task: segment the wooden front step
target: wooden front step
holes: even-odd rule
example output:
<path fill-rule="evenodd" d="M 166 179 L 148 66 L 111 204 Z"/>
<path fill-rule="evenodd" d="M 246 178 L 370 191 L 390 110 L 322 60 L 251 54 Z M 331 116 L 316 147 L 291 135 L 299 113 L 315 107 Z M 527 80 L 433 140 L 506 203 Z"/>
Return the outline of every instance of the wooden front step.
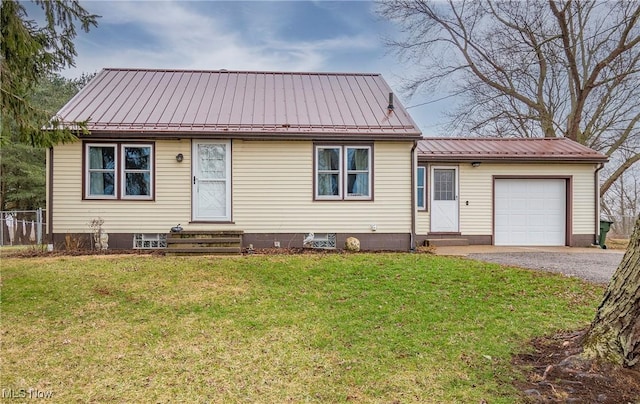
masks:
<path fill-rule="evenodd" d="M 232 243 L 230 244 L 236 243 L 242 239 L 238 237 L 231 237 L 227 238 L 223 237 L 215 238 L 217 237 L 206 237 L 208 238 L 201 237 L 196 238 L 172 238 L 170 242 L 172 244 L 213 244 Z"/>
<path fill-rule="evenodd" d="M 438 246 L 442 247 L 447 246 L 465 246 L 469 245 L 468 240 L 463 238 L 435 238 L 431 239 L 425 239 L 425 246 L 433 246 L 438 247 Z"/>
<path fill-rule="evenodd" d="M 181 248 L 170 248 L 168 247 L 165 251 L 166 255 L 226 255 L 241 254 L 241 247 L 203 247 Z"/>
<path fill-rule="evenodd" d="M 242 254 L 242 231 L 183 231 L 181 232 L 169 233 L 167 237 L 167 247 L 165 251 L 166 255 L 217 255 Z"/>

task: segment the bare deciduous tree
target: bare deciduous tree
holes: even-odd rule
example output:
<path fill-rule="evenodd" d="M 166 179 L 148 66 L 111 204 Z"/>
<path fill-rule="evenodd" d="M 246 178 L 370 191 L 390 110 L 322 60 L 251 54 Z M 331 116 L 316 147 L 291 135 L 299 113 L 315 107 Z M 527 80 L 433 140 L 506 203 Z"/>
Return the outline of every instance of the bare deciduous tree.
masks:
<path fill-rule="evenodd" d="M 632 167 L 619 177 L 617 181 L 613 183 L 606 195 L 601 205 L 603 211 L 613 222 L 612 233 L 619 238 L 629 238 L 633 230 L 635 220 L 640 214 L 640 167 L 637 165 Z"/>
<path fill-rule="evenodd" d="M 627 159 L 615 159 L 619 163 L 601 185 L 601 194 L 605 193 L 622 173 L 640 159 L 640 35 L 640 3 L 632 1 L 492 1 L 488 0 L 433 2 L 422 0 L 392 0 L 379 2 L 379 13 L 402 27 L 404 38 L 389 42 L 406 61 L 410 61 L 421 68 L 416 76 L 408 79 L 407 90 L 412 93 L 444 87 L 464 100 L 450 115 L 450 132 L 488 136 L 539 137 L 564 136 L 612 156 L 624 151 Z"/>
<path fill-rule="evenodd" d="M 583 356 L 590 358 L 604 359 L 608 361 L 629 367 L 633 367 L 640 364 L 640 218 L 638 218 L 625 255 L 607 288 L 604 298 L 598 309 L 596 316 L 584 340 L 584 349 Z"/>
<path fill-rule="evenodd" d="M 466 100 L 452 116 L 452 128 L 459 132 L 496 136 L 564 136 L 606 153 L 617 163 L 601 186 L 602 194 L 630 167 L 640 159 L 640 2 L 630 1 L 567 0 L 561 1 L 496 1 L 486 0 L 434 2 L 423 0 L 390 0 L 379 3 L 381 15 L 396 22 L 403 28 L 405 38 L 391 43 L 401 55 L 421 68 L 421 73 L 409 81 L 407 88 L 411 92 L 435 89 L 447 82 L 453 94 L 462 94 Z M 584 357 L 604 359 L 628 366 L 636 366 L 640 361 L 640 219 L 638 219 L 626 255 L 615 274 L 584 342 Z"/>

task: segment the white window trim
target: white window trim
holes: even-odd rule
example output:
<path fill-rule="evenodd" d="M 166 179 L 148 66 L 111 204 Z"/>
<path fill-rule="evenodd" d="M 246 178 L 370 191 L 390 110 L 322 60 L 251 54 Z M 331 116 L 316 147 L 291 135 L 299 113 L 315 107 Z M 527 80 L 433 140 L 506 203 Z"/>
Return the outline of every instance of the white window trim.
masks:
<path fill-rule="evenodd" d="M 426 176 L 427 170 L 425 166 L 418 166 L 416 174 L 416 206 L 418 210 L 426 210 L 427 206 L 427 201 L 426 199 L 427 195 L 426 190 L 427 192 L 427 187 Z M 419 205 L 418 201 L 420 197 L 418 197 L 421 192 L 422 194 L 422 199 L 423 205 Z M 422 177 L 422 190 L 418 185 L 420 177 Z"/>
<path fill-rule="evenodd" d="M 120 186 L 120 193 L 121 199 L 136 200 L 152 200 L 154 193 L 154 150 L 152 144 L 135 144 L 125 143 L 120 145 L 120 162 L 121 172 L 117 174 L 121 177 Z M 149 165 L 149 170 L 126 170 L 125 157 L 124 149 L 127 148 L 149 148 L 150 150 L 149 156 L 150 160 Z M 126 195 L 126 173 L 146 172 L 149 171 L 149 195 Z"/>
<path fill-rule="evenodd" d="M 315 194 L 315 198 L 319 200 L 342 200 L 343 190 L 343 146 L 339 145 L 319 145 L 315 147 L 315 165 L 314 172 L 315 178 L 315 188 L 314 192 Z M 327 149 L 339 149 L 339 162 L 338 175 L 339 179 L 338 184 L 338 195 L 320 195 L 318 192 L 319 181 L 318 178 L 321 173 L 318 167 L 319 163 L 319 151 Z M 324 170 L 322 173 L 333 173 L 333 170 Z"/>
<path fill-rule="evenodd" d="M 345 199 L 356 200 L 372 200 L 372 194 L 371 190 L 372 186 L 371 163 L 372 160 L 371 155 L 371 146 L 366 146 L 348 145 L 344 147 L 344 166 L 343 181 L 345 185 Z M 367 195 L 349 195 L 347 191 L 348 177 L 350 173 L 358 174 L 365 173 L 368 175 L 368 184 Z M 364 149 L 368 150 L 367 154 L 368 160 L 367 164 L 368 170 L 348 170 L 348 164 L 347 160 L 348 156 L 348 149 Z"/>
<path fill-rule="evenodd" d="M 373 200 L 373 170 L 372 163 L 373 159 L 372 152 L 372 146 L 368 145 L 354 145 L 322 144 L 314 146 L 315 150 L 314 181 L 315 186 L 314 193 L 315 200 L 331 200 L 335 201 L 340 200 L 359 200 L 368 201 Z M 320 149 L 338 149 L 340 154 L 339 159 L 339 170 L 338 195 L 318 195 L 318 176 L 321 173 L 318 168 L 319 158 L 318 154 Z M 368 174 L 368 195 L 348 195 L 347 188 L 349 173 L 353 174 L 364 173 Z M 347 160 L 348 156 L 348 149 L 368 149 L 368 170 L 347 170 L 348 164 Z M 323 173 L 330 172 L 325 170 Z"/>
<path fill-rule="evenodd" d="M 84 145 L 85 149 L 85 185 L 85 199 L 115 200 L 118 199 L 119 173 L 118 175 L 119 165 L 118 152 L 119 154 L 118 144 L 114 143 L 87 143 Z M 91 173 L 92 171 L 90 167 L 90 155 L 89 150 L 93 147 L 99 148 L 112 147 L 114 150 L 114 195 L 106 195 L 102 194 L 94 195 L 91 194 Z M 106 170 L 93 170 L 96 171 L 108 171 Z"/>
<path fill-rule="evenodd" d="M 138 200 L 149 201 L 154 199 L 155 193 L 154 187 L 155 169 L 156 171 L 154 159 L 155 155 L 153 143 L 85 143 L 84 148 L 85 158 L 83 170 L 84 170 L 84 199 L 93 200 Z M 124 179 L 125 175 L 124 152 L 124 147 L 146 147 L 150 148 L 150 178 L 150 195 L 139 196 L 137 195 L 126 195 L 125 192 L 126 183 Z M 90 183 L 91 178 L 90 159 L 89 151 L 91 147 L 112 147 L 115 149 L 114 164 L 114 195 L 92 195 Z M 140 172 L 148 170 L 127 170 L 127 172 Z M 95 171 L 106 171 L 104 170 L 92 170 Z"/>

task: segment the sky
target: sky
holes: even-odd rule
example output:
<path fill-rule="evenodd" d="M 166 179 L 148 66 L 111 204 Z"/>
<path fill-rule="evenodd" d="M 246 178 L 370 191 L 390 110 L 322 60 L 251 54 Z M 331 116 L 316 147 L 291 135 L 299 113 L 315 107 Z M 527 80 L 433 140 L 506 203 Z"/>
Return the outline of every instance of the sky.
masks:
<path fill-rule="evenodd" d="M 402 63 L 385 44 L 385 39 L 399 36 L 399 29 L 393 23 L 381 19 L 375 12 L 376 4 L 370 1 L 171 1 L 81 1 L 81 5 L 91 13 L 100 15 L 97 26 L 88 33 L 80 31 L 74 42 L 78 53 L 75 67 L 60 73 L 69 78 L 99 71 L 103 68 L 169 68 L 174 69 L 347 72 L 364 72 L 381 73 L 408 110 L 425 136 L 437 136 L 444 119 L 441 113 L 448 107 L 441 102 L 413 107 L 442 97 L 437 94 L 418 94 L 411 98 L 402 92 L 402 82 L 410 76 L 412 67 Z"/>

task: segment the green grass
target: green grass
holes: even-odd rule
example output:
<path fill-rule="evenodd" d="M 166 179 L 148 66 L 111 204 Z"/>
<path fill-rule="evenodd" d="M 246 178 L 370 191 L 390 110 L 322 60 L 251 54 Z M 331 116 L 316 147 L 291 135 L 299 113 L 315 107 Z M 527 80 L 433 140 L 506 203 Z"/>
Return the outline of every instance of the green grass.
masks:
<path fill-rule="evenodd" d="M 0 378 L 2 389 L 52 391 L 57 402 L 395 402 L 514 402 L 520 399 L 511 382 L 521 376 L 509 365 L 512 355 L 522 351 L 531 337 L 586 325 L 591 320 L 603 288 L 568 278 L 465 260 L 418 254 L 326 255 L 215 257 L 112 256 L 2 259 L 2 344 Z"/>
<path fill-rule="evenodd" d="M 3 245 L 1 246 L 0 247 L 0 256 L 9 255 L 13 253 L 17 253 L 31 249 L 39 248 L 38 249 L 42 248 L 43 247 L 35 245 L 34 246 L 26 245 L 16 245 L 12 246 L 8 245 Z"/>

